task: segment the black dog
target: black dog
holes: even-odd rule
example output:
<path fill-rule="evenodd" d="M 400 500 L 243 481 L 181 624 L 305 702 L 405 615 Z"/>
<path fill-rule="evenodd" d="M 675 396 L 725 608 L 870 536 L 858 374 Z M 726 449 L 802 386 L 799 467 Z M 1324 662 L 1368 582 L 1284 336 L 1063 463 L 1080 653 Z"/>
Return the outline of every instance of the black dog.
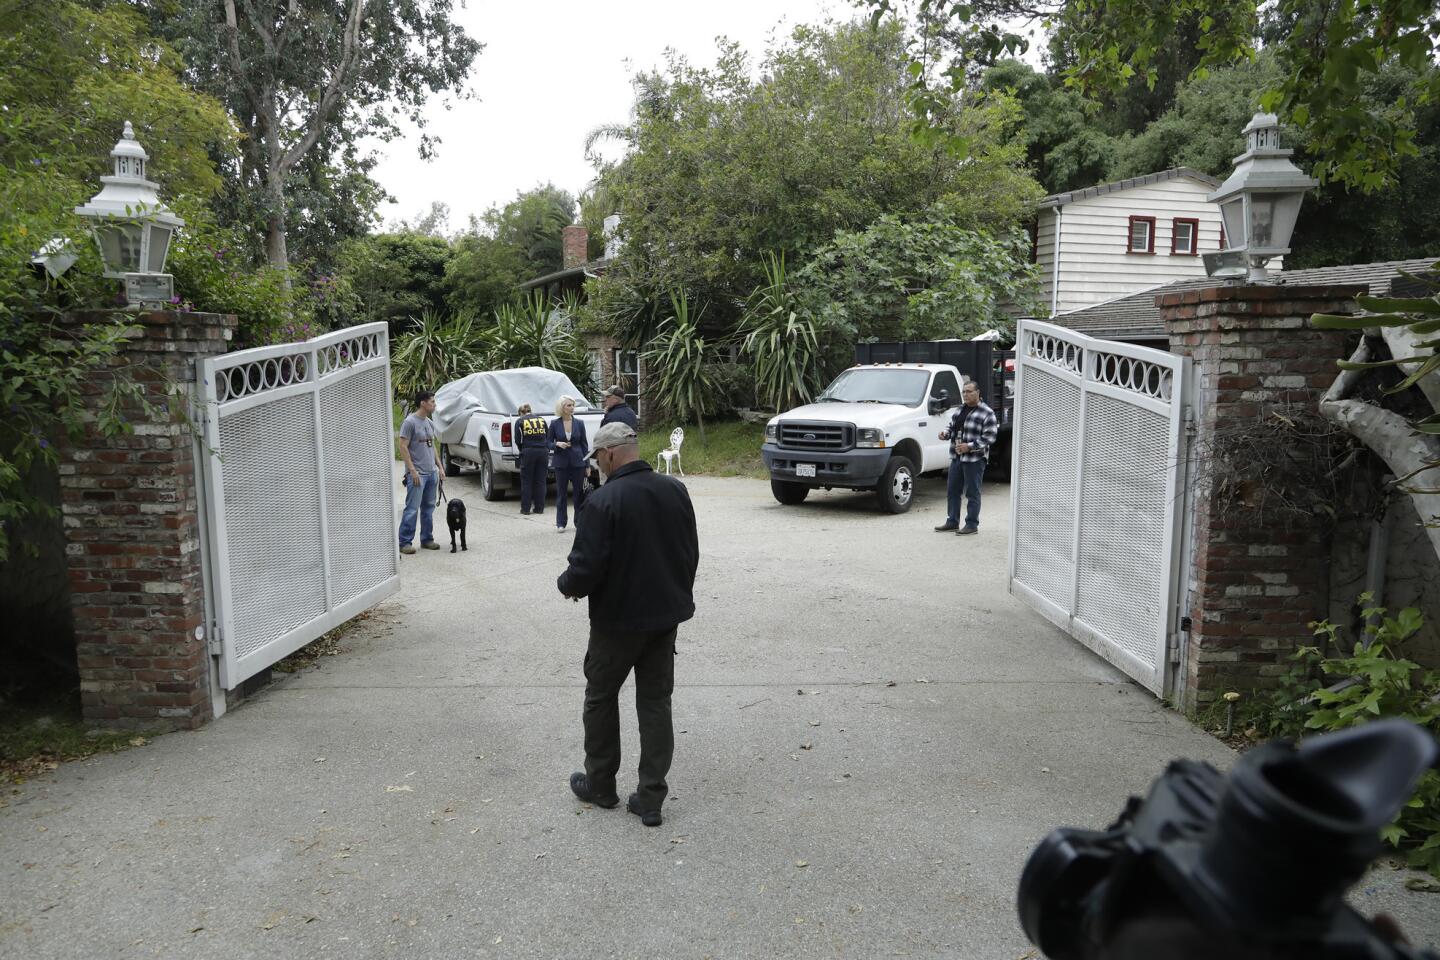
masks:
<path fill-rule="evenodd" d="M 462 500 L 455 498 L 449 500 L 446 509 L 446 521 L 451 537 L 452 544 L 451 553 L 456 552 L 456 533 L 459 533 L 460 550 L 468 550 L 466 543 L 466 527 L 467 523 L 466 508 Z"/>

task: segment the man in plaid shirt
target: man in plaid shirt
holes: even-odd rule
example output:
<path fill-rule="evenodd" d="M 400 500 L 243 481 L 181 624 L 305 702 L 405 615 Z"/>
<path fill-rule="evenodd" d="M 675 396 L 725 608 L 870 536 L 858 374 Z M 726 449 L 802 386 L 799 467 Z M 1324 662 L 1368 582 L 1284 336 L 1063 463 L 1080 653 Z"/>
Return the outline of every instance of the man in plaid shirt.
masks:
<path fill-rule="evenodd" d="M 955 439 L 951 447 L 952 458 L 949 469 L 947 497 L 947 515 L 945 523 L 935 528 L 937 532 L 955 531 L 960 535 L 977 534 L 981 502 L 981 484 L 989 453 L 998 433 L 998 420 L 992 409 L 981 401 L 978 386 L 974 381 L 968 381 L 962 391 L 963 403 L 952 416 L 949 428 L 940 432 L 939 438 L 943 440 Z M 967 502 L 965 526 L 960 527 L 958 521 L 962 490 Z"/>

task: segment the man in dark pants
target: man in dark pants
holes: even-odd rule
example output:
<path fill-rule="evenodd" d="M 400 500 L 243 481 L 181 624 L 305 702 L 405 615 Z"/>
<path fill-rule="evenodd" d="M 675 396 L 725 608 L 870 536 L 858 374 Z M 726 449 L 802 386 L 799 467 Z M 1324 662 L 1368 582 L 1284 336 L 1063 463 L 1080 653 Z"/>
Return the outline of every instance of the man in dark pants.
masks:
<path fill-rule="evenodd" d="M 543 416 L 533 415 L 530 404 L 523 404 L 517 412 L 518 417 L 513 426 L 514 443 L 519 452 L 521 514 L 544 514 L 548 452 L 546 436 L 548 424 Z"/>
<path fill-rule="evenodd" d="M 981 401 L 978 385 L 970 380 L 962 389 L 963 403 L 952 416 L 948 429 L 940 431 L 939 439 L 952 441 L 951 448 L 952 455 L 947 490 L 947 516 L 944 524 L 935 527 L 936 532 L 953 531 L 962 536 L 978 533 L 981 499 L 981 485 L 990 450 L 998 435 L 998 420 L 992 409 Z M 959 526 L 959 510 L 962 493 L 968 502 L 965 525 Z"/>
<path fill-rule="evenodd" d="M 601 426 L 614 422 L 622 422 L 638 433 L 638 419 L 634 409 L 629 406 L 625 399 L 624 389 L 618 385 L 612 385 L 606 390 L 602 400 L 605 411 L 602 421 Z"/>
<path fill-rule="evenodd" d="M 573 600 L 589 597 L 590 637 L 583 667 L 587 681 L 583 712 L 585 769 L 570 776 L 571 790 L 582 800 L 607 809 L 619 804 L 615 781 L 621 762 L 618 693 L 633 668 L 640 742 L 637 791 L 629 796 L 627 806 L 647 826 L 660 826 L 674 744 L 671 708 L 677 626 L 694 615 L 692 590 L 698 562 L 698 541 L 694 510 L 683 483 L 657 474 L 639 456 L 635 431 L 623 422 L 600 427 L 592 446 L 609 481 L 587 501 L 585 523 L 580 526 L 566 569 L 556 581 L 561 594 Z"/>

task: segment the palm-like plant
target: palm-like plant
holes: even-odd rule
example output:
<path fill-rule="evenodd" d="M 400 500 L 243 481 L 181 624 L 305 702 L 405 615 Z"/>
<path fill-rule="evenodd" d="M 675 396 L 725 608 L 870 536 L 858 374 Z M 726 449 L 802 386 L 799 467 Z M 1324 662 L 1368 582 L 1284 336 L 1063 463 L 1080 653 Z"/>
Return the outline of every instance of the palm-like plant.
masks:
<path fill-rule="evenodd" d="M 489 332 L 489 350 L 485 365 L 494 368 L 507 368 L 534 365 L 564 372 L 583 394 L 593 392 L 591 359 L 583 343 L 570 327 L 568 315 L 550 304 L 540 292 L 536 291 L 516 303 L 503 305 L 495 310 L 495 325 Z"/>
<path fill-rule="evenodd" d="M 784 253 L 765 252 L 763 259 L 766 282 L 755 290 L 748 299 L 738 328 L 744 351 L 754 362 L 757 400 L 761 405 L 778 410 L 784 410 L 810 401 L 823 385 L 822 331 L 818 330 L 814 318 L 800 310 L 797 298 L 787 281 Z"/>
<path fill-rule="evenodd" d="M 416 319 L 414 328 L 397 339 L 391 358 L 392 387 L 399 398 L 407 399 L 420 389 L 433 389 L 481 368 L 488 351 L 485 334 L 468 314 L 441 315 L 438 311 L 426 310 Z"/>
<path fill-rule="evenodd" d="M 653 380 L 653 397 L 660 406 L 687 420 L 693 416 L 699 428 L 702 444 L 705 440 L 704 416 L 712 402 L 716 387 L 712 368 L 709 364 L 711 351 L 698 330 L 699 313 L 692 317 L 687 294 L 682 288 L 670 292 L 672 315 L 663 322 L 644 359 Z"/>

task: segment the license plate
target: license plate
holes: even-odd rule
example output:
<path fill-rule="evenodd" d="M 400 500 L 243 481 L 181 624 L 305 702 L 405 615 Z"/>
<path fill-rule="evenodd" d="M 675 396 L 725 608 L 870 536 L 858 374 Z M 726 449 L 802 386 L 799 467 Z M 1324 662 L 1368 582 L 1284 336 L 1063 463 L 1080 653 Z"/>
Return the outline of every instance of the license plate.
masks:
<path fill-rule="evenodd" d="M 795 468 L 796 476 L 801 477 L 816 478 L 816 465 L 812 464 L 797 463 Z"/>

